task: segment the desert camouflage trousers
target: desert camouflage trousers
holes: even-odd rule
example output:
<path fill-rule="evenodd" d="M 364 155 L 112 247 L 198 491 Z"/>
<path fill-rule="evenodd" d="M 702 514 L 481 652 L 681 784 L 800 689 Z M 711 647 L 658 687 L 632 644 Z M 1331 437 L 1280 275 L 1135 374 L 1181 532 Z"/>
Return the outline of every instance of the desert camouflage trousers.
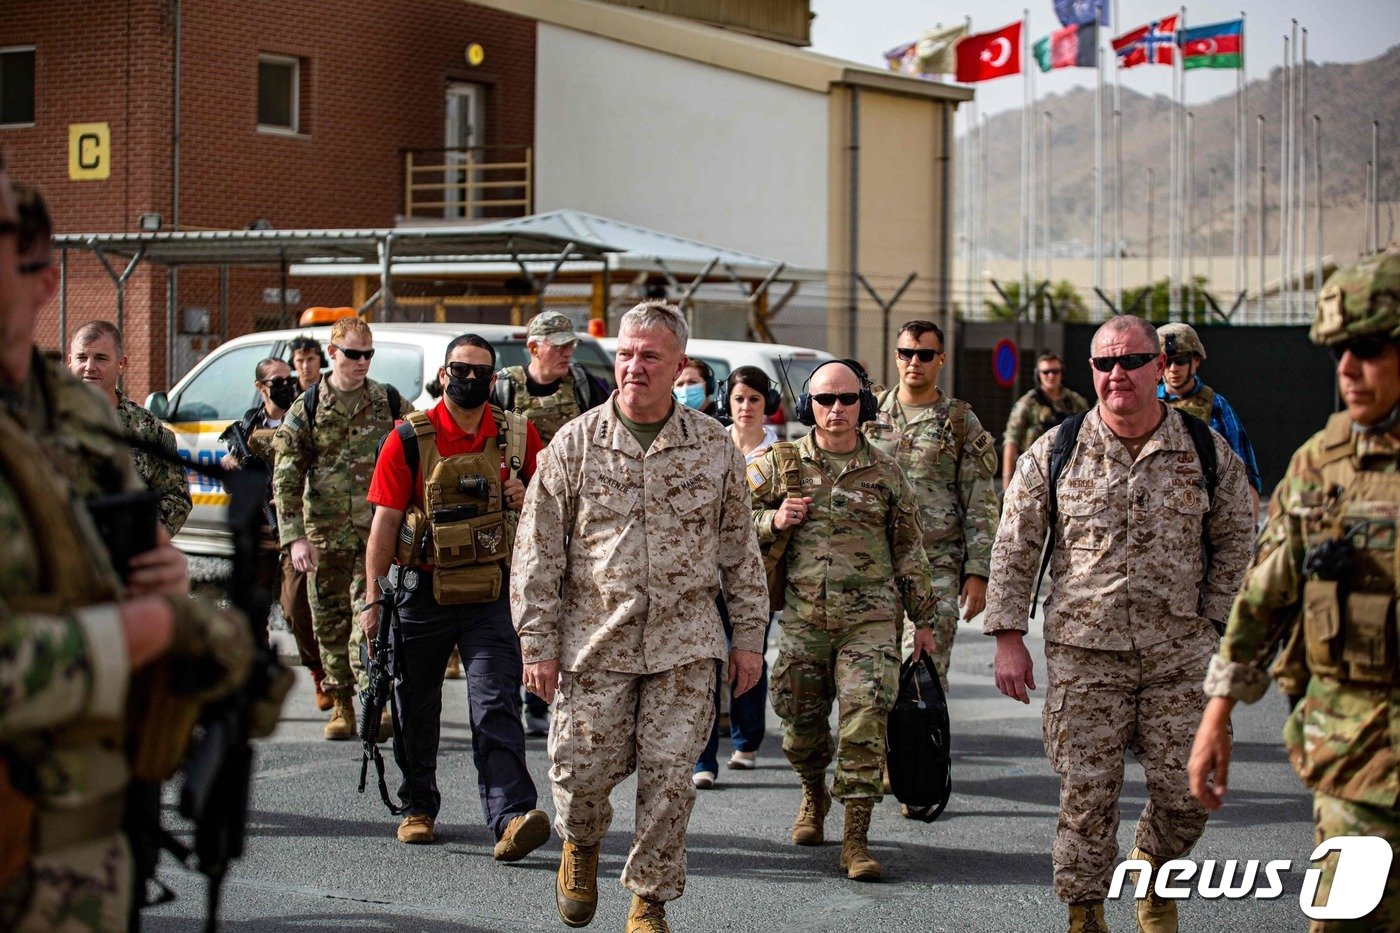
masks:
<path fill-rule="evenodd" d="M 117 933 L 128 929 L 132 892 L 132 861 L 125 835 L 114 834 L 32 858 L 28 871 L 0 891 L 0 930 L 35 933 L 59 930 L 75 933 Z"/>
<path fill-rule="evenodd" d="M 1394 853 L 1386 886 L 1379 905 L 1369 914 L 1356 920 L 1311 920 L 1309 927 L 1310 933 L 1370 933 L 1374 931 L 1400 931 L 1400 811 L 1351 801 L 1314 791 L 1315 844 L 1339 836 L 1375 836 L 1388 840 Z M 1333 851 L 1321 862 L 1322 872 L 1317 891 L 1317 903 L 1327 903 L 1341 854 Z"/>
<path fill-rule="evenodd" d="M 1045 644 L 1049 689 L 1043 712 L 1044 741 L 1048 760 L 1061 779 L 1058 830 L 1052 853 L 1055 895 L 1065 903 L 1105 899 L 1117 854 L 1116 838 L 1126 750 L 1130 749 L 1144 768 L 1148 800 L 1136 828 L 1135 844 L 1140 850 L 1165 861 L 1187 855 L 1205 828 L 1208 812 L 1190 794 L 1186 767 L 1194 735 L 1206 703 L 1202 685 L 1208 661 L 1219 639 L 1204 619 L 1198 632 L 1134 651 L 1103 651 L 1049 642 Z"/>
<path fill-rule="evenodd" d="M 900 664 L 896 646 L 897 630 L 894 621 L 868 623 L 834 631 L 808 625 L 796 619 L 783 619 L 777 660 L 770 675 L 770 689 L 774 710 L 783 722 L 783 751 L 797 774 L 804 779 L 823 779 L 834 754 L 829 720 L 833 702 L 838 703 L 838 734 L 833 795 L 842 800 L 867 797 L 881 800 L 888 715 L 897 696 Z"/>
<path fill-rule="evenodd" d="M 637 777 L 634 838 L 620 883 L 638 896 L 664 901 L 676 899 L 684 892 L 686 869 L 685 835 L 696 792 L 691 780 L 694 763 L 708 739 L 713 719 L 716 661 L 707 658 L 648 676 L 604 671 L 562 672 L 548 738 L 556 830 L 561 838 L 579 846 L 599 843 L 608 831 L 613 813 L 609 798 L 613 788 L 635 770 Z"/>
<path fill-rule="evenodd" d="M 366 580 L 364 566 L 364 545 L 354 548 L 320 547 L 317 565 L 307 576 L 312 625 L 319 648 L 324 677 L 323 687 L 328 693 L 340 687 L 350 691 L 364 690 L 368 685 L 358 649 L 364 637 L 357 620 L 366 596 Z"/>
<path fill-rule="evenodd" d="M 935 644 L 932 656 L 945 696 L 949 691 L 948 676 L 951 659 L 951 652 L 960 616 L 959 603 L 963 553 L 961 541 L 955 541 L 943 552 L 932 552 L 928 555 L 936 604 L 933 628 Z M 906 617 L 902 626 L 901 650 L 903 659 L 908 659 L 913 653 L 914 624 Z"/>

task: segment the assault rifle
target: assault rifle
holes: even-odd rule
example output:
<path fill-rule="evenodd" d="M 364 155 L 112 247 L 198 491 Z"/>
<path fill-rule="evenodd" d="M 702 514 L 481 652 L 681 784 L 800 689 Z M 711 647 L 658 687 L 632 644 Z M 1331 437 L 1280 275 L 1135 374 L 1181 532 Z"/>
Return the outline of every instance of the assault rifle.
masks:
<path fill-rule="evenodd" d="M 395 805 L 389 794 L 385 777 L 385 763 L 378 746 L 378 733 L 382 714 L 387 705 L 395 716 L 395 729 L 400 728 L 397 719 L 397 702 L 393 696 L 394 664 L 392 637 L 398 621 L 395 589 L 387 577 L 378 577 L 380 596 L 377 603 L 381 608 L 380 619 L 366 668 L 367 686 L 361 695 L 362 716 L 359 726 L 359 735 L 363 744 L 363 750 L 358 792 L 363 794 L 366 788 L 369 763 L 374 762 L 381 799 L 394 816 L 402 814 L 406 808 Z"/>
<path fill-rule="evenodd" d="M 271 485 L 270 464 L 262 457 L 253 452 L 248 441 L 249 435 L 243 420 L 234 420 L 229 426 L 222 437 L 230 443 L 242 468 L 261 468 L 266 472 L 267 478 L 263 488 L 262 503 L 262 510 L 268 526 L 275 533 L 278 527 L 278 521 L 276 511 L 271 501 Z"/>
<path fill-rule="evenodd" d="M 231 862 L 244 854 L 253 756 L 251 738 L 270 734 L 293 677 L 262 638 L 273 597 L 257 585 L 257 558 L 262 532 L 262 506 L 267 473 L 257 464 L 234 471 L 172 455 L 159 445 L 105 428 L 97 428 L 133 448 L 221 481 L 230 496 L 227 516 L 234 543 L 233 569 L 224 593 L 229 603 L 247 618 L 254 636 L 254 659 L 245 683 L 226 696 L 203 705 L 184 755 L 178 813 L 192 824 L 192 845 L 180 841 L 161 824 L 160 783 L 134 780 L 128 789 L 125 828 L 131 842 L 135 864 L 132 929 L 140 927 L 136 910 L 173 900 L 175 894 L 154 876 L 161 849 L 207 877 L 206 931 L 217 930 L 221 885 Z M 194 694 L 210 681 L 206 664 L 182 664 L 171 673 L 171 692 Z M 147 897 L 149 883 L 154 880 L 160 892 L 153 900 Z"/>

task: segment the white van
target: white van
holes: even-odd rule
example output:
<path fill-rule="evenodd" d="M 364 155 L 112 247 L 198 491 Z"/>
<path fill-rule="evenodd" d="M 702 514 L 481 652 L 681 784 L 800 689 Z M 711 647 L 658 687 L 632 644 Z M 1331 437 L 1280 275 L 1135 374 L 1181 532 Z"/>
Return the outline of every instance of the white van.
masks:
<path fill-rule="evenodd" d="M 811 430 L 795 420 L 795 396 L 800 393 L 813 370 L 824 361 L 835 358 L 826 351 L 791 345 L 694 338 L 687 343 L 687 355 L 702 360 L 713 369 L 721 393 L 724 381 L 734 369 L 747 365 L 754 366 L 765 372 L 783 392 L 783 410 L 767 419 L 775 426 L 786 426 L 787 436 L 795 439 Z M 617 338 L 599 338 L 598 343 L 610 354 L 615 352 Z"/>
<path fill-rule="evenodd" d="M 309 334 L 325 346 L 331 337 L 329 325 L 254 333 L 232 339 L 216 348 L 168 392 L 151 394 L 145 404 L 175 432 L 180 453 L 198 463 L 215 463 L 228 451 L 218 438 L 227 426 L 259 402 L 254 386 L 256 364 L 266 357 L 289 358 L 288 343 L 295 337 Z M 375 353 L 369 372 L 370 379 L 395 385 L 403 397 L 423 409 L 437 402 L 425 390 L 442 364 L 449 341 L 466 332 L 476 333 L 492 343 L 497 353 L 497 368 L 527 363 L 526 328 L 505 325 L 463 324 L 373 323 Z M 232 553 L 231 538 L 225 527 L 224 510 L 228 498 L 220 482 L 191 472 L 189 478 L 193 510 L 174 543 L 189 554 L 225 556 Z M 573 359 L 611 387 L 613 370 L 609 358 L 592 338 L 581 335 Z"/>

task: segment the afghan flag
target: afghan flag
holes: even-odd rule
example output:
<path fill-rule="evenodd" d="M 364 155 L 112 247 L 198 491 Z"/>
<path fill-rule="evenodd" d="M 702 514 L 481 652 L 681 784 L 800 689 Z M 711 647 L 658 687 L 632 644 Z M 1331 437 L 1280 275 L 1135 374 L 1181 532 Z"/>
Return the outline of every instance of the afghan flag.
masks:
<path fill-rule="evenodd" d="M 1095 67 L 1097 63 L 1098 29 L 1094 23 L 1070 25 L 1038 40 L 1033 47 L 1033 54 L 1042 72 L 1065 67 Z"/>
<path fill-rule="evenodd" d="M 1242 44 L 1243 19 L 1190 28 L 1182 30 L 1179 37 L 1179 45 L 1182 50 L 1182 65 L 1184 69 L 1209 68 L 1239 69 L 1243 67 Z"/>

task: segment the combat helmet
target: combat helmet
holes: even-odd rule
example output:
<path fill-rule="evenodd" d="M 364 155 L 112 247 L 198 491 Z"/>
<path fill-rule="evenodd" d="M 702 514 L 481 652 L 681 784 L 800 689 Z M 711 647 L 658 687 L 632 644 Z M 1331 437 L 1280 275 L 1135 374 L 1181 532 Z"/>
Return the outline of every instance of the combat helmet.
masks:
<path fill-rule="evenodd" d="M 1365 336 L 1379 336 L 1391 339 L 1400 338 L 1400 240 L 1392 243 L 1383 251 L 1363 258 L 1351 265 L 1337 271 L 1326 280 L 1319 295 L 1315 318 L 1308 336 L 1315 344 L 1330 345 Z"/>
<path fill-rule="evenodd" d="M 1194 328 L 1183 322 L 1172 322 L 1158 328 L 1157 332 L 1164 353 L 1169 357 L 1185 353 L 1195 354 L 1202 362 L 1207 358 L 1203 344 Z"/>

